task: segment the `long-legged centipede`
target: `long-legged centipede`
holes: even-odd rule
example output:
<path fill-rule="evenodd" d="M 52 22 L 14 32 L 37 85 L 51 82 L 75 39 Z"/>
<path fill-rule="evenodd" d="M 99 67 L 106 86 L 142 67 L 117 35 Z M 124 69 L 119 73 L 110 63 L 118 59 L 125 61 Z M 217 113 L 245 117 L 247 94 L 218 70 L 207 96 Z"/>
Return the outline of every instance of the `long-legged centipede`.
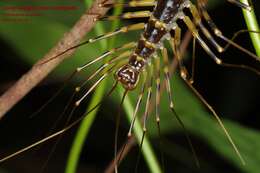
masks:
<path fill-rule="evenodd" d="M 168 63 L 169 65 L 168 53 L 164 46 L 164 40 L 170 43 L 179 66 L 181 76 L 188 86 L 190 86 L 214 114 L 218 122 L 223 129 L 225 133 L 242 163 L 245 163 L 240 153 L 229 134 L 215 112 L 192 86 L 190 82 L 194 79 L 189 79 L 190 76 L 187 72 L 186 68 L 183 64 L 180 54 L 180 48 L 181 32 L 180 23 L 184 24 L 204 50 L 218 65 L 231 66 L 233 65 L 223 63 L 213 52 L 212 50 L 204 40 L 199 32 L 211 43 L 215 50 L 221 53 L 224 49 L 216 41 L 201 21 L 205 20 L 215 35 L 230 44 L 250 55 L 254 58 L 259 58 L 250 52 L 242 48 L 231 40 L 222 35 L 222 33 L 213 22 L 206 10 L 204 1 L 199 1 L 198 6 L 193 5 L 190 1 L 172 0 L 165 1 L 159 0 L 157 2 L 153 1 L 132 1 L 126 4 L 121 4 L 117 3 L 107 4 L 106 1 L 99 5 L 104 6 L 114 6 L 121 5 L 137 7 L 138 6 L 155 6 L 154 12 L 141 12 L 127 13 L 120 16 L 109 16 L 101 19 L 104 20 L 113 20 L 119 18 L 134 18 L 145 17 L 149 18 L 147 24 L 141 23 L 125 26 L 113 32 L 87 41 L 91 43 L 103 39 L 116 35 L 120 33 L 124 33 L 135 30 L 143 30 L 143 31 L 137 43 L 133 42 L 125 44 L 124 45 L 110 50 L 94 60 L 76 69 L 77 73 L 78 72 L 101 60 L 105 59 L 109 55 L 123 51 L 117 56 L 116 56 L 105 63 L 86 80 L 89 81 L 98 75 L 100 76 L 81 98 L 75 102 L 76 107 L 98 86 L 100 82 L 114 72 L 115 80 L 115 86 L 120 84 L 126 90 L 125 94 L 135 89 L 138 85 L 142 87 L 136 108 L 137 113 L 143 96 L 147 92 L 147 97 L 145 107 L 143 129 L 144 127 L 144 135 L 146 131 L 146 121 L 148 117 L 151 102 L 153 86 L 156 86 L 155 96 L 156 104 L 155 108 L 156 116 L 156 120 L 158 124 L 160 120 L 159 111 L 161 82 L 160 80 L 161 72 L 160 59 L 158 54 L 162 53 L 163 59 L 163 71 L 166 88 L 169 98 L 169 108 L 175 113 L 172 95 L 170 77 Z M 131 136 L 135 118 L 134 116 L 128 135 Z M 251 8 L 245 4 L 237 3 L 240 1 L 232 1 L 245 8 Z M 82 87 L 76 87 L 77 93 Z M 186 11 L 190 12 L 191 16 L 187 15 Z M 242 68 L 248 68 L 244 66 L 239 66 Z M 117 154 L 117 148 L 114 153 Z M 56 55 L 53 59 L 58 58 Z M 62 54 L 69 50 L 65 50 Z M 117 165 L 115 169 L 117 172 Z M 133 51 L 128 51 L 130 49 Z"/>

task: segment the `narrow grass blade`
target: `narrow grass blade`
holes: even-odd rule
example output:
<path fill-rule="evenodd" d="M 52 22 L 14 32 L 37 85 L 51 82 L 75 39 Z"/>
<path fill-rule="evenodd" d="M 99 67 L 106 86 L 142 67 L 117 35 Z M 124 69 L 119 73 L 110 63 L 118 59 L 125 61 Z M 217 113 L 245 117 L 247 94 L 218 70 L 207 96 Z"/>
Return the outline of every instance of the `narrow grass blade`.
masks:
<path fill-rule="evenodd" d="M 260 30 L 257 19 L 256 18 L 255 11 L 254 13 L 253 3 L 252 6 L 252 10 L 250 11 L 243 9 L 242 9 L 245 20 L 248 30 L 256 31 L 260 31 Z M 260 57 L 260 34 L 256 33 L 250 33 L 250 36 L 254 47 L 258 57 Z M 249 1 L 247 0 L 239 0 L 242 2 L 246 4 L 249 4 Z"/>

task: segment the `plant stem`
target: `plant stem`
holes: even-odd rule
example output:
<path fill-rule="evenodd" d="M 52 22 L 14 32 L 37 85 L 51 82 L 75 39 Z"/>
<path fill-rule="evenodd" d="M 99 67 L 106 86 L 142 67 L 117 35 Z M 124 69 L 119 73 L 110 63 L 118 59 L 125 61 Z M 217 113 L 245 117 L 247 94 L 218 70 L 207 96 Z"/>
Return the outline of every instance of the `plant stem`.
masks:
<path fill-rule="evenodd" d="M 253 5 L 252 6 L 252 10 L 250 11 L 243 9 L 242 8 L 243 13 L 246 23 L 248 30 L 255 31 L 260 31 L 258 23 L 256 18 L 256 14 L 255 16 Z M 260 34 L 258 33 L 250 33 L 250 36 L 254 47 L 256 52 L 257 56 L 260 57 Z M 247 0 L 239 0 L 242 2 L 246 4 L 249 4 L 249 1 Z"/>

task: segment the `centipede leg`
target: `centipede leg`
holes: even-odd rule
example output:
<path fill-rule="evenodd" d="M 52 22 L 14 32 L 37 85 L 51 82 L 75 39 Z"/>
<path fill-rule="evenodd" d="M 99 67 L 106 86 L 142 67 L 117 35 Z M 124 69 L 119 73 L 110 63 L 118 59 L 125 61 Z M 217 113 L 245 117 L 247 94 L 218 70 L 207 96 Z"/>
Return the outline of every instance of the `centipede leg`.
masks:
<path fill-rule="evenodd" d="M 91 89 L 87 89 L 89 90 L 77 101 L 75 103 L 76 106 L 79 106 L 82 101 L 98 86 L 107 76 L 111 73 L 114 66 L 112 67 L 104 74 L 89 88 Z M 81 88 L 76 88 L 76 90 L 78 90 Z"/>
<path fill-rule="evenodd" d="M 144 28 L 144 23 L 139 23 L 135 24 L 122 27 L 114 31 L 106 33 L 107 34 L 101 35 L 100 36 L 87 40 L 87 41 L 82 43 L 82 44 L 91 43 L 95 42 L 99 40 L 106 39 L 113 36 L 118 35 L 120 33 L 125 33 L 130 31 L 139 30 Z"/>
<path fill-rule="evenodd" d="M 212 107 L 208 103 L 203 97 L 189 82 L 186 78 L 182 77 L 182 78 L 185 82 L 187 85 L 193 92 L 197 97 L 211 112 L 214 116 L 214 117 L 217 121 L 227 138 L 228 140 L 235 152 L 238 157 L 243 165 L 245 165 L 245 162 L 237 146 L 234 142 L 228 131 L 224 125 L 222 121 L 218 115 Z"/>
<path fill-rule="evenodd" d="M 213 21 L 207 11 L 205 5 L 204 5 L 200 3 L 199 2 L 199 7 L 201 11 L 201 13 L 203 17 L 206 21 L 216 36 L 223 40 L 224 41 L 228 43 L 228 45 L 231 45 L 237 48 L 243 52 L 247 54 L 251 57 L 258 61 L 259 61 L 259 57 L 257 56 L 253 53 L 247 50 L 236 43 L 231 40 L 233 39 L 228 39 L 228 38 L 224 36 L 220 30 Z M 254 31 L 257 33 L 260 33 L 256 31 Z"/>
<path fill-rule="evenodd" d="M 190 138 L 190 136 L 184 125 L 184 124 L 179 116 L 176 112 L 174 108 L 174 105 L 172 97 L 171 86 L 170 80 L 169 67 L 169 63 L 167 49 L 163 48 L 162 53 L 164 61 L 164 72 L 166 88 L 167 93 L 169 100 L 169 105 L 170 109 L 172 112 L 174 116 L 181 126 L 183 128 L 185 136 L 191 149 L 195 162 L 198 167 L 200 167 L 199 161 L 197 157 L 197 155 L 194 148 Z M 187 74 L 186 75 L 187 77 Z M 183 77 L 184 79 L 184 76 Z"/>
<path fill-rule="evenodd" d="M 70 47 L 70 48 L 63 51 L 55 56 L 48 59 L 47 60 L 40 63 L 38 65 L 44 64 L 50 61 L 55 59 L 71 50 L 72 50 L 76 48 L 89 43 L 93 43 L 97 41 L 109 38 L 117 35 L 121 33 L 126 33 L 130 31 L 140 30 L 144 28 L 145 24 L 143 23 L 136 23 L 138 24 L 127 25 L 129 26 L 124 26 L 120 28 L 115 30 L 116 31 L 109 32 L 105 34 L 98 36 L 94 38 L 89 39 L 77 45 Z"/>
<path fill-rule="evenodd" d="M 97 57 L 90 61 L 84 64 L 76 69 L 76 72 L 79 72 L 93 64 L 99 61 L 103 60 L 107 57 L 116 53 L 119 51 L 126 50 L 124 49 L 129 49 L 133 48 L 136 44 L 135 42 L 132 42 L 125 44 L 121 46 L 114 48 L 102 54 L 101 56 Z"/>
<path fill-rule="evenodd" d="M 153 66 L 152 62 L 149 66 L 148 64 L 149 68 L 149 78 L 150 82 L 149 80 L 148 90 L 146 103 L 144 117 L 143 127 L 143 131 L 146 132 L 147 130 L 147 129 L 146 125 L 149 112 L 150 105 L 151 103 L 152 93 L 153 79 L 154 81 L 153 74 Z"/>
<path fill-rule="evenodd" d="M 121 6 L 126 8 L 129 7 L 151 7 L 156 5 L 156 1 L 154 0 L 141 0 L 139 1 L 134 0 L 124 3 L 116 3 L 118 2 L 112 3 L 106 3 L 105 1 L 101 3 L 100 2 L 100 7 L 108 7 L 108 8 L 112 7 L 116 7 Z"/>
<path fill-rule="evenodd" d="M 125 91 L 121 100 L 120 104 L 118 108 L 118 113 L 116 117 L 116 123 L 115 136 L 114 151 L 114 165 L 115 165 L 114 167 L 115 173 L 118 173 L 118 162 L 120 161 L 121 153 L 119 154 L 119 158 L 117 158 L 117 154 L 118 142 L 119 126 L 121 117 L 122 106 L 128 91 L 129 90 L 125 90 Z"/>
<path fill-rule="evenodd" d="M 221 64 L 221 60 L 217 57 L 207 45 L 200 36 L 198 32 L 198 31 L 193 23 L 189 17 L 183 14 L 181 14 L 179 19 L 180 19 L 185 23 L 188 28 L 192 33 L 193 35 L 198 41 L 202 47 L 206 52 L 217 64 Z"/>
<path fill-rule="evenodd" d="M 87 78 L 79 87 L 78 85 L 78 89 L 82 88 L 84 86 L 91 80 L 95 77 L 102 73 L 106 73 L 106 71 L 105 71 L 108 67 L 109 65 L 113 65 L 114 63 L 118 63 L 122 62 L 126 63 L 128 56 L 132 53 L 129 51 L 125 51 L 127 52 L 124 52 L 118 56 L 115 57 L 111 59 L 112 60 L 102 65 L 93 73 L 89 76 Z M 120 65 L 114 65 L 114 69 L 115 68 Z"/>
<path fill-rule="evenodd" d="M 147 96 L 146 98 L 145 109 L 143 123 L 143 133 L 140 145 L 140 149 L 138 155 L 135 171 L 136 173 L 137 171 L 139 161 L 140 160 L 141 150 L 145 136 L 147 131 L 147 127 L 146 125 L 149 114 L 149 110 L 151 105 L 152 92 L 153 78 L 153 65 L 154 64 L 150 63 L 148 65 L 149 70 L 148 77 Z"/>
<path fill-rule="evenodd" d="M 251 57 L 255 60 L 259 62 L 260 62 L 259 57 L 257 56 L 253 53 L 244 48 L 233 41 L 235 37 L 241 33 L 246 32 L 257 33 L 259 34 L 260 32 L 258 31 L 250 31 L 246 30 L 238 31 L 237 34 L 235 33 L 232 39 L 228 39 L 228 38 L 224 36 L 220 30 L 213 21 L 205 8 L 205 5 L 199 3 L 199 7 L 201 11 L 201 13 L 203 17 L 206 21 L 215 35 L 227 43 L 227 44 L 221 52 L 219 51 L 220 53 L 224 51 L 231 45 L 236 48 L 245 53 Z M 242 64 L 236 65 L 238 64 L 233 64 L 225 63 L 221 61 L 220 61 L 216 64 L 226 67 L 240 68 L 252 71 L 253 72 L 258 75 L 260 75 L 260 71 L 254 68 Z"/>
<path fill-rule="evenodd" d="M 192 65 L 191 76 L 189 80 L 189 81 L 192 85 L 194 83 L 195 73 L 195 69 L 196 55 L 196 40 L 193 36 L 193 42 L 192 57 Z"/>
<path fill-rule="evenodd" d="M 175 56 L 178 60 L 178 65 L 180 69 L 181 75 L 187 75 L 187 73 L 183 73 L 181 72 L 187 69 L 183 68 L 184 67 L 183 63 L 184 62 L 180 60 L 180 52 L 179 48 L 181 39 L 181 28 L 177 25 L 173 27 L 175 28 L 171 30 L 174 31 L 174 37 L 173 34 L 170 42 L 172 49 L 174 52 Z M 167 53 L 168 52 L 163 51 L 164 55 L 163 53 L 164 56 L 168 56 Z M 167 62 L 168 64 L 168 61 Z"/>
<path fill-rule="evenodd" d="M 132 135 L 132 131 L 137 115 L 138 112 L 142 101 L 145 90 L 147 77 L 147 72 L 145 69 L 142 74 L 143 74 L 143 82 L 141 92 L 139 94 L 138 99 L 136 104 L 135 109 L 133 116 L 133 119 L 132 119 L 128 133 L 128 137 L 131 137 Z"/>
<path fill-rule="evenodd" d="M 185 7 L 183 8 L 188 8 L 190 11 L 195 21 L 195 24 L 198 25 L 201 30 L 206 37 L 210 42 L 217 50 L 219 52 L 223 52 L 223 48 L 217 43 L 211 34 L 205 26 L 203 25 L 202 20 L 198 11 L 195 5 L 194 5 L 189 1 L 185 1 L 183 5 Z"/>
<path fill-rule="evenodd" d="M 155 107 L 155 111 L 157 127 L 158 131 L 159 139 L 159 144 L 161 159 L 161 163 L 163 168 L 163 172 L 165 172 L 165 168 L 164 154 L 162 148 L 161 127 L 160 129 L 160 109 L 161 91 L 161 82 L 160 75 L 161 77 L 160 62 L 160 56 L 159 58 L 156 54 L 155 59 L 155 68 L 156 86 L 156 92 L 155 101 L 156 99 Z"/>
<path fill-rule="evenodd" d="M 124 19 L 129 19 L 142 18 L 146 18 L 150 17 L 152 13 L 149 11 L 137 11 L 135 12 L 131 12 L 123 13 L 119 15 L 115 16 L 105 16 L 101 18 L 98 19 L 100 20 L 109 20 Z"/>
<path fill-rule="evenodd" d="M 173 33 L 175 34 L 171 34 L 171 38 L 170 43 L 175 56 L 178 60 L 178 64 L 180 71 L 180 73 L 182 76 L 183 74 L 186 79 L 187 77 L 188 71 L 186 69 L 183 64 L 183 61 L 181 60 L 180 49 L 181 33 L 181 29 L 177 24 L 171 31 L 171 33 L 175 32 Z M 190 83 L 193 83 L 194 79 L 195 63 L 195 37 L 193 37 L 193 46 L 192 63 L 192 68 L 191 75 L 189 75 L 189 79 Z"/>
<path fill-rule="evenodd" d="M 197 91 L 189 82 L 185 76 L 187 75 L 181 75 L 182 78 L 186 83 L 192 90 L 196 95 L 206 106 L 212 113 L 216 119 L 220 126 L 224 132 L 229 141 L 236 153 L 240 160 L 242 164 L 245 164 L 244 160 L 241 155 L 237 147 L 233 141 L 233 140 L 228 132 L 225 127 L 221 120 L 217 114 L 213 109 L 206 101 Z M 198 31 L 196 29 L 194 25 L 189 18 L 190 17 L 184 16 L 181 17 L 181 18 L 187 26 L 191 32 L 192 32 L 194 36 L 199 42 L 204 49 L 205 51 L 209 51 L 207 49 L 207 45 L 202 45 L 204 44 L 201 39 L 200 39 L 198 35 Z M 216 64 L 221 64 L 221 61 L 218 63 Z M 184 70 L 183 72 L 185 72 Z"/>

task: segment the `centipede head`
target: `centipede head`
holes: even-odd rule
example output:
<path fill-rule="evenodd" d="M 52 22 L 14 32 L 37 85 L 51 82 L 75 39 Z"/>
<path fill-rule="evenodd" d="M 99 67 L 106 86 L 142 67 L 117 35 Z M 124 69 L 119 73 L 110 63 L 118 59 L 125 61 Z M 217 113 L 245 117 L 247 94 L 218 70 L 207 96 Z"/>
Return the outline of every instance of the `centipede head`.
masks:
<path fill-rule="evenodd" d="M 136 86 L 139 80 L 139 71 L 137 70 L 132 66 L 128 64 L 127 64 L 118 69 L 118 70 L 115 74 L 115 79 L 121 83 L 126 90 L 131 90 L 135 89 Z"/>

